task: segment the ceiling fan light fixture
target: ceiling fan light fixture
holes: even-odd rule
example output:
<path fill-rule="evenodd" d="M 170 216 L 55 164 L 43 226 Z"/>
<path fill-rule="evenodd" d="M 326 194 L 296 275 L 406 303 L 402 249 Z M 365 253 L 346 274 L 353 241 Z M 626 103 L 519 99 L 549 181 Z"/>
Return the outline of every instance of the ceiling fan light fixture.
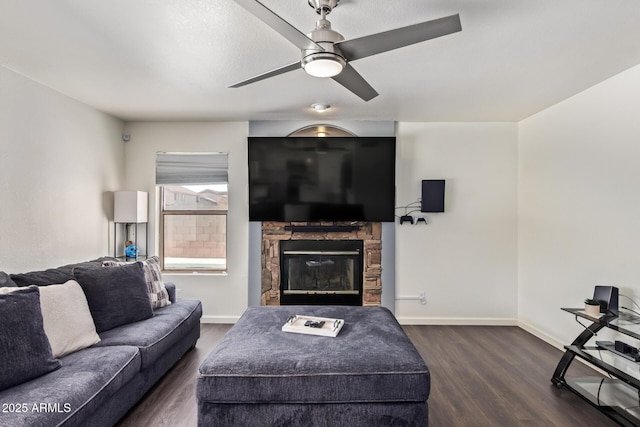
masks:
<path fill-rule="evenodd" d="M 317 103 L 315 103 L 311 105 L 311 108 L 317 112 L 321 113 L 326 111 L 331 108 L 331 105 L 327 104 Z"/>
<path fill-rule="evenodd" d="M 316 77 L 333 77 L 341 73 L 347 63 L 342 57 L 334 53 L 326 52 L 320 52 L 308 55 L 302 59 L 302 66 L 307 74 Z"/>

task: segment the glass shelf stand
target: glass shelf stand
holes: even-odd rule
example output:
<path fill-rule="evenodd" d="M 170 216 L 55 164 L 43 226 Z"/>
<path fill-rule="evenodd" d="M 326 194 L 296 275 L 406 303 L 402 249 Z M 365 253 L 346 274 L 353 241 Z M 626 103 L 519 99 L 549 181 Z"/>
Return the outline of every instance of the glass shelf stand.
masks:
<path fill-rule="evenodd" d="M 583 325 L 584 329 L 570 345 L 565 346 L 565 352 L 558 364 L 551 380 L 557 387 L 566 387 L 593 405 L 618 423 L 623 426 L 640 426 L 640 363 L 625 358 L 599 346 L 589 346 L 585 345 L 603 328 L 607 328 L 636 339 L 640 339 L 640 317 L 621 313 L 620 316 L 607 315 L 597 318 L 587 315 L 582 309 L 574 308 L 563 308 L 561 309 L 572 314 L 578 319 L 590 320 L 591 325 Z M 567 374 L 576 356 L 605 372 L 607 375 L 586 377 L 573 377 Z"/>

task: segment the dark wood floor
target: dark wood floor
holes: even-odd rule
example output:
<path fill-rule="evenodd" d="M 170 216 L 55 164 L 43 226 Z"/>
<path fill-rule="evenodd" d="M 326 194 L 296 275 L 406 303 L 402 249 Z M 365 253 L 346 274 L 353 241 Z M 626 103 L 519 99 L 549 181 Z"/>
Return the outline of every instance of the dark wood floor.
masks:
<path fill-rule="evenodd" d="M 404 326 L 405 331 L 429 366 L 431 373 L 431 393 L 429 398 L 430 426 L 509 427 L 516 426 L 601 427 L 617 425 L 578 397 L 565 389 L 559 389 L 552 385 L 550 378 L 561 355 L 560 351 L 517 327 L 477 326 Z M 203 324 L 201 337 L 195 350 L 188 353 L 119 423 L 119 427 L 144 426 L 197 426 L 195 383 L 198 366 L 232 325 Z M 577 374 L 588 375 L 594 373 L 581 363 L 574 363 Z"/>

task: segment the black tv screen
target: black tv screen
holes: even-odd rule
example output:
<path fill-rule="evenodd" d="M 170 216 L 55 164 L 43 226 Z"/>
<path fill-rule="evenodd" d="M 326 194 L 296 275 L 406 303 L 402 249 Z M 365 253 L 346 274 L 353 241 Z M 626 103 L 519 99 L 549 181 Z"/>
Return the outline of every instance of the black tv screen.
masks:
<path fill-rule="evenodd" d="M 330 138 L 302 137 L 248 137 L 249 186 L 249 216 L 251 221 L 363 221 L 393 222 L 395 197 L 395 137 L 334 137 Z"/>

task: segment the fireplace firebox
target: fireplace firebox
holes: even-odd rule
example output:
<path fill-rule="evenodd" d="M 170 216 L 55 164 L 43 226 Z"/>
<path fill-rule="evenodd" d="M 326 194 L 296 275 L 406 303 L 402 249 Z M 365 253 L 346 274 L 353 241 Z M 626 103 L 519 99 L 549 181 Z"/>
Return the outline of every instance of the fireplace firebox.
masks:
<path fill-rule="evenodd" d="M 363 240 L 343 240 L 337 241 L 315 240 L 291 240 L 280 242 L 280 266 L 281 270 L 280 297 L 280 305 L 362 305 L 363 259 Z"/>

